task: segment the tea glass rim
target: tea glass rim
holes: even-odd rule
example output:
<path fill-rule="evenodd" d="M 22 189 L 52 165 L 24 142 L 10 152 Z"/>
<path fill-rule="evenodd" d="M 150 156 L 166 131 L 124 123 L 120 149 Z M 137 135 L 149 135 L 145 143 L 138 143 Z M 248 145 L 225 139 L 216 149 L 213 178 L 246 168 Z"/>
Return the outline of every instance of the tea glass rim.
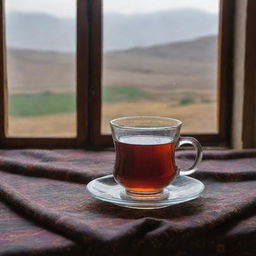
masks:
<path fill-rule="evenodd" d="M 144 130 L 156 130 L 171 129 L 175 128 L 174 129 L 180 128 L 182 126 L 182 122 L 180 120 L 173 118 L 157 116 L 129 116 L 127 117 L 122 117 L 114 119 L 109 122 L 111 126 L 122 129 Z M 126 120 L 130 120 L 135 119 L 153 119 L 164 120 L 172 122 L 173 122 L 177 123 L 172 125 L 154 126 L 136 126 L 122 125 L 116 124 L 116 122 Z"/>

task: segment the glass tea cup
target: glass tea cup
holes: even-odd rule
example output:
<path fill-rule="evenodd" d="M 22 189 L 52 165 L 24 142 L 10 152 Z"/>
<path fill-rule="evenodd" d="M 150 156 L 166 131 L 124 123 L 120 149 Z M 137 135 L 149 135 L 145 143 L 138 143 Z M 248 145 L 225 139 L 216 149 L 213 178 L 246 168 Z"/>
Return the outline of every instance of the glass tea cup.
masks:
<path fill-rule="evenodd" d="M 116 181 L 126 189 L 121 196 L 127 199 L 140 200 L 158 200 L 168 197 L 168 190 L 164 189 L 179 175 L 189 175 L 195 172 L 202 158 L 202 149 L 200 144 L 195 138 L 189 137 L 180 137 L 180 130 L 182 125 L 181 121 L 174 119 L 165 117 L 143 116 L 135 116 L 131 117 L 125 117 L 112 120 L 110 123 L 116 154 L 115 164 L 113 174 Z M 185 144 L 190 144 L 195 148 L 196 152 L 195 160 L 191 167 L 184 169 L 177 167 L 175 160 L 175 150 Z"/>

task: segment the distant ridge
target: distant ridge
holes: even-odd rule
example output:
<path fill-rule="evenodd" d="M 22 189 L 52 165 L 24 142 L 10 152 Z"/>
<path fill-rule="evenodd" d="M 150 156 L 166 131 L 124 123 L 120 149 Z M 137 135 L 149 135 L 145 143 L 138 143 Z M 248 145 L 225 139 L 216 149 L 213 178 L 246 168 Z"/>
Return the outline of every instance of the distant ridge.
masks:
<path fill-rule="evenodd" d="M 172 60 L 176 59 L 180 61 L 182 60 L 199 61 L 216 61 L 217 53 L 217 48 L 218 44 L 217 40 L 217 36 L 211 35 L 212 36 L 207 36 L 199 38 L 192 40 L 165 44 L 148 47 L 137 47 L 130 49 L 122 51 L 114 51 L 107 53 L 107 56 L 111 56 L 121 54 L 134 55 L 144 57 L 148 56 L 166 59 L 172 59 Z"/>
<path fill-rule="evenodd" d="M 200 37 L 210 35 L 216 35 L 218 31 L 218 16 L 210 13 L 194 9 L 179 9 L 177 10 L 161 11 L 153 13 L 129 15 L 122 15 L 114 13 L 106 14 L 104 18 L 104 42 L 105 50 L 126 49 L 138 46 L 142 47 L 173 42 L 189 40 Z"/>
<path fill-rule="evenodd" d="M 161 11 L 155 13 L 143 14 L 127 15 L 112 13 L 106 13 L 104 16 L 104 51 L 127 49 L 140 46 L 143 47 L 193 39 L 198 37 L 217 34 L 218 24 L 218 19 L 217 15 L 193 9 L 181 9 L 177 10 Z M 8 46 L 15 48 L 41 50 L 49 51 L 70 52 L 75 51 L 76 45 L 76 21 L 71 18 L 60 18 L 46 14 L 40 13 L 31 13 L 11 12 L 7 14 L 7 36 Z"/>

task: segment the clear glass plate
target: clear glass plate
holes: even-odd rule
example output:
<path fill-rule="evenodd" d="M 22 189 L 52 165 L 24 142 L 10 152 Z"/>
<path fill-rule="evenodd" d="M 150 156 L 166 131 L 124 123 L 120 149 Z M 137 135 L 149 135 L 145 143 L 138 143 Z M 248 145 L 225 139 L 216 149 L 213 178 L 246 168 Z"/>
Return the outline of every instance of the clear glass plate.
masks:
<path fill-rule="evenodd" d="M 168 206 L 185 202 L 198 198 L 203 191 L 205 187 L 203 183 L 196 179 L 186 176 L 179 176 L 166 188 L 165 193 L 167 192 L 168 194 L 167 198 L 158 200 L 146 200 L 144 201 L 132 200 L 125 198 L 122 196 L 125 192 L 125 189 L 115 181 L 113 175 L 108 175 L 95 179 L 88 183 L 86 188 L 89 193 L 95 198 L 121 206 L 130 208 L 141 209 L 154 209 L 166 207 Z"/>

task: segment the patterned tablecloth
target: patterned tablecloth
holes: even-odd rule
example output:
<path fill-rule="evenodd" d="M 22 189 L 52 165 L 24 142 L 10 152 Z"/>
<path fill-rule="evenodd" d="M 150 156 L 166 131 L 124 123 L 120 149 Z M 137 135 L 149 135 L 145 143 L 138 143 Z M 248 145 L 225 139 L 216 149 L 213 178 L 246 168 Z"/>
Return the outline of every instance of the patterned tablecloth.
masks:
<path fill-rule="evenodd" d="M 186 203 L 157 210 L 137 210 L 124 208 L 99 201 L 89 196 L 85 189 L 85 184 L 97 177 L 111 173 L 114 161 L 114 152 L 97 152 L 77 150 L 0 150 L 0 255 L 70 255 L 74 256 L 79 255 L 178 255 L 182 256 L 189 255 L 233 255 L 256 255 L 256 151 L 252 150 L 242 151 L 225 151 L 205 152 L 203 161 L 194 177 L 202 181 L 206 186 L 206 190 L 200 198 Z M 177 154 L 179 164 L 188 164 L 193 160 L 194 154 L 186 151 Z"/>

